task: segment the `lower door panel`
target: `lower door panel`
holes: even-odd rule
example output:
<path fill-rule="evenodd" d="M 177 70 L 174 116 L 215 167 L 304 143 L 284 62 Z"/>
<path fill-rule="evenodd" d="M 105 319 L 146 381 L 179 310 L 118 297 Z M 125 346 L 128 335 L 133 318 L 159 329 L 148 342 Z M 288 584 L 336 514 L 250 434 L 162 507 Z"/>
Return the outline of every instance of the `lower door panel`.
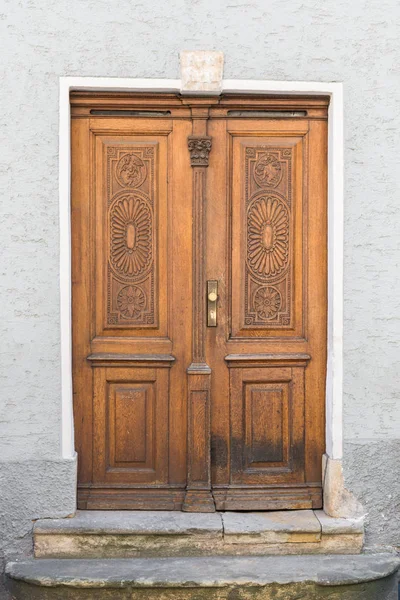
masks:
<path fill-rule="evenodd" d="M 273 357 L 269 366 L 263 365 L 240 367 L 241 363 L 251 364 L 251 356 L 227 356 L 230 378 L 230 486 L 215 486 L 213 492 L 218 510 L 256 510 L 319 507 L 321 503 L 321 488 L 319 484 L 311 485 L 305 483 L 305 371 L 309 356 L 303 355 L 280 357 L 281 366 L 276 366 L 278 357 Z"/>

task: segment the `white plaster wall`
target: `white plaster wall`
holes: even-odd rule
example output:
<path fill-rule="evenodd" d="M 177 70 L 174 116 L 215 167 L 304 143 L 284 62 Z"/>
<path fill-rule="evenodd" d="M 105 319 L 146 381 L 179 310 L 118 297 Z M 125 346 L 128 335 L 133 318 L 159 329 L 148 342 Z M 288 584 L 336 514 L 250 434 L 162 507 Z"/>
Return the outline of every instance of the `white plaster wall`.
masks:
<path fill-rule="evenodd" d="M 10 463 L 25 463 L 53 461 L 56 474 L 61 454 L 60 439 L 61 390 L 60 383 L 58 173 L 58 76 L 94 76 L 178 78 L 180 49 L 209 49 L 225 51 L 225 78 L 327 81 L 343 81 L 345 98 L 345 246 L 344 403 L 345 475 L 347 483 L 369 503 L 380 489 L 380 509 L 371 511 L 368 539 L 394 543 L 397 535 L 392 519 L 395 500 L 400 494 L 393 465 L 385 473 L 385 467 L 394 457 L 400 436 L 399 384 L 400 292 L 398 266 L 400 245 L 399 120 L 400 9 L 397 0 L 268 0 L 172 0 L 166 1 L 110 0 L 0 0 L 1 111 L 0 130 L 0 211 L 1 294 L 0 313 L 0 467 L 10 472 Z M 34 491 L 27 500 L 27 513 L 41 488 L 35 481 Z M 53 503 L 42 498 L 42 510 L 54 511 Z M 58 510 L 68 512 L 71 504 L 70 496 Z M 28 467 L 26 478 L 35 478 L 34 469 Z M 69 480 L 60 466 L 60 482 Z M 11 533 L 7 548 L 15 547 Z"/>

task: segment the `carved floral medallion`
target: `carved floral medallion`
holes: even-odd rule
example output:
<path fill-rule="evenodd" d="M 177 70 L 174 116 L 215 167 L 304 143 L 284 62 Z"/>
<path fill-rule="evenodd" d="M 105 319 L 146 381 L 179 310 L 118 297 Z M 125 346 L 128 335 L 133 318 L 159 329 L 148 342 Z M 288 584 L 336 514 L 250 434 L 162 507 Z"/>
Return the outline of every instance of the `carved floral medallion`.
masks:
<path fill-rule="evenodd" d="M 254 173 L 254 177 L 257 183 L 261 187 L 272 187 L 274 188 L 278 186 L 282 177 L 282 169 L 281 164 L 277 157 L 270 153 L 265 153 L 259 157 L 255 164 Z"/>
<path fill-rule="evenodd" d="M 258 318 L 264 320 L 270 319 L 276 316 L 281 307 L 282 302 L 281 295 L 275 287 L 269 286 L 262 286 L 256 292 L 254 298 L 254 307 Z"/>
<path fill-rule="evenodd" d="M 138 319 L 141 317 L 143 309 L 145 308 L 146 300 L 143 290 L 137 286 L 133 285 L 123 287 L 118 294 L 117 299 L 117 307 L 123 317 L 132 320 Z"/>
<path fill-rule="evenodd" d="M 258 197 L 249 205 L 248 214 L 247 258 L 249 267 L 254 275 L 262 278 L 275 276 L 283 271 L 288 264 L 289 248 L 289 214 L 284 202 L 275 195 Z"/>
<path fill-rule="evenodd" d="M 152 212 L 149 204 L 144 196 L 132 193 L 117 197 L 110 209 L 110 235 L 111 239 L 110 258 L 111 264 L 116 274 L 128 278 L 136 278 L 145 275 L 151 267 L 152 263 Z"/>
<path fill-rule="evenodd" d="M 128 153 L 123 155 L 118 162 L 116 169 L 116 178 L 121 185 L 125 187 L 138 187 L 143 183 L 146 177 L 146 166 L 142 159 L 134 153 Z"/>

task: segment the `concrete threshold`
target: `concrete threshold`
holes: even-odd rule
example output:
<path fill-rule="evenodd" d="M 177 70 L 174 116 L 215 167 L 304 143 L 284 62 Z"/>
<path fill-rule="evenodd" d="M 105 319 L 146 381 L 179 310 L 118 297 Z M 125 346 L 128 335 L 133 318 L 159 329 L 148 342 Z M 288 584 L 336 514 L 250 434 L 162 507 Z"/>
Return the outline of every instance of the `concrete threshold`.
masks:
<path fill-rule="evenodd" d="M 363 521 L 352 519 L 332 519 L 322 511 L 300 510 L 298 511 L 202 513 L 192 513 L 161 511 L 79 511 L 72 519 L 38 520 L 34 527 L 34 545 L 36 558 L 111 558 L 181 556 L 228 555 L 315 554 L 356 554 L 361 552 L 363 543 Z"/>
<path fill-rule="evenodd" d="M 362 554 L 357 556 L 304 556 L 159 558 L 91 560 L 85 559 L 53 559 L 31 560 L 8 564 L 6 571 L 13 596 L 17 600 L 91 599 L 102 600 L 121 599 L 125 600 L 148 599 L 168 600 L 199 599 L 229 600 L 247 598 L 254 598 L 258 600 L 292 600 L 303 598 L 310 600 L 338 597 L 356 600 L 392 600 L 396 584 L 395 574 L 399 565 L 399 559 L 390 554 Z"/>

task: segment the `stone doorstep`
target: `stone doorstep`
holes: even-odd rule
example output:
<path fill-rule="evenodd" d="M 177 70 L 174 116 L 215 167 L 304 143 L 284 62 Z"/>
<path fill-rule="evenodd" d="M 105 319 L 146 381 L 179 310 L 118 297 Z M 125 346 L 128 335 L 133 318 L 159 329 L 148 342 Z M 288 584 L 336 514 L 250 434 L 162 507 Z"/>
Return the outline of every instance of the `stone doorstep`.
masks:
<path fill-rule="evenodd" d="M 220 555 L 313 554 L 327 553 L 336 554 L 356 554 L 361 552 L 363 543 L 363 521 L 359 519 L 335 519 L 328 516 L 322 511 L 301 510 L 294 511 L 260 512 L 193 513 L 158 511 L 78 511 L 75 517 L 69 519 L 39 520 L 34 527 L 34 545 L 36 558 L 119 558 L 157 556 L 197 556 L 213 554 Z"/>
<path fill-rule="evenodd" d="M 7 564 L 6 572 L 15 600 L 88 599 L 183 599 L 206 599 L 225 600 L 251 598 L 262 600 L 293 600 L 301 598 L 316 600 L 323 598 L 348 598 L 354 600 L 390 600 L 394 598 L 396 583 L 395 574 L 399 566 L 399 559 L 391 554 L 363 554 L 355 556 L 327 556 L 201 557 L 121 559 L 46 559 L 38 560 L 34 559 Z"/>

